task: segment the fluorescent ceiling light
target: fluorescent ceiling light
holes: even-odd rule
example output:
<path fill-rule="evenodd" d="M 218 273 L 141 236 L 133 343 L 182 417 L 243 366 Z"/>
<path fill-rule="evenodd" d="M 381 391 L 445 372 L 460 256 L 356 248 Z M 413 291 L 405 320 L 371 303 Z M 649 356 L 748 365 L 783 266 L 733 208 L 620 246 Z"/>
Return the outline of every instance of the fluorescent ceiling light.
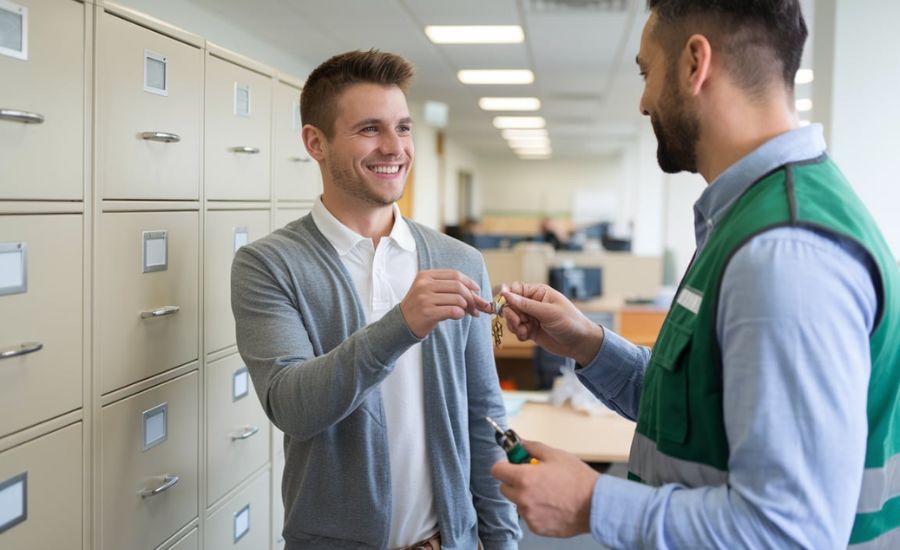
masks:
<path fill-rule="evenodd" d="M 813 107 L 813 103 L 811 99 L 803 98 L 795 100 L 797 101 L 795 103 L 797 112 L 804 112 L 811 111 Z"/>
<path fill-rule="evenodd" d="M 513 148 L 535 146 L 549 146 L 550 142 L 549 138 L 545 136 L 535 136 L 533 137 L 508 139 L 509 146 Z"/>
<path fill-rule="evenodd" d="M 443 25 L 430 25 L 425 27 L 425 33 L 432 42 L 438 44 L 497 44 L 520 43 L 524 42 L 524 33 L 520 25 L 479 25 L 465 26 Z"/>
<path fill-rule="evenodd" d="M 548 145 L 541 145 L 537 146 L 515 147 L 510 147 L 518 154 L 548 154 L 552 152 L 552 148 Z"/>
<path fill-rule="evenodd" d="M 465 84 L 531 84 L 534 80 L 534 76 L 531 70 L 459 70 L 458 77 L 461 82 Z"/>
<path fill-rule="evenodd" d="M 506 129 L 502 130 L 501 134 L 504 139 L 511 140 L 523 137 L 527 138 L 530 137 L 540 136 L 544 137 L 548 136 L 548 132 L 546 128 L 541 128 L 537 129 Z"/>
<path fill-rule="evenodd" d="M 481 109 L 489 111 L 538 111 L 541 107 L 541 103 L 539 99 L 534 97 L 481 97 L 478 103 Z"/>
<path fill-rule="evenodd" d="M 814 73 L 812 69 L 799 69 L 796 74 L 795 79 L 795 84 L 805 84 L 813 82 L 814 78 Z"/>
<path fill-rule="evenodd" d="M 546 160 L 552 157 L 550 153 L 542 154 L 528 154 L 518 153 L 518 157 L 523 160 Z"/>
<path fill-rule="evenodd" d="M 514 129 L 544 128 L 546 124 L 545 119 L 539 116 L 523 116 L 519 117 L 513 116 L 499 116 L 493 118 L 493 125 L 499 129 L 505 129 L 516 128 Z"/>

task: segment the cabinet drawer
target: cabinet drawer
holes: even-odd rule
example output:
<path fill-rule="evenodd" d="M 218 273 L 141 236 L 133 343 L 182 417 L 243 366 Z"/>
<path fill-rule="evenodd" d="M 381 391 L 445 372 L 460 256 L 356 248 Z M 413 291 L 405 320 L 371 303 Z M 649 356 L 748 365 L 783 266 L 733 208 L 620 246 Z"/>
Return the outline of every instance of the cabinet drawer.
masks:
<path fill-rule="evenodd" d="M 103 199 L 199 199 L 203 86 L 203 57 L 200 49 L 104 12 L 98 35 L 100 42 L 98 49 L 98 83 L 99 175 Z"/>
<path fill-rule="evenodd" d="M 212 504 L 268 461 L 270 442 L 269 422 L 260 404 L 245 367 L 238 354 L 210 363 L 207 367 L 207 401 L 208 413 L 207 448 L 208 504 Z"/>
<path fill-rule="evenodd" d="M 268 200 L 270 196 L 269 174 L 270 170 L 271 78 L 262 75 L 211 55 L 207 61 L 206 71 L 205 134 L 205 177 L 207 198 L 211 200 Z"/>
<path fill-rule="evenodd" d="M 235 325 L 230 302 L 231 289 L 230 284 L 231 266 L 235 251 L 242 245 L 262 237 L 269 233 L 269 211 L 241 210 L 243 211 L 209 211 L 206 216 L 206 226 L 204 243 L 205 253 L 204 285 L 205 301 L 205 344 L 207 353 L 218 351 L 236 344 Z"/>
<path fill-rule="evenodd" d="M 0 500 L 3 504 L 0 514 L 0 547 L 15 549 L 82 548 L 82 481 L 83 467 L 82 424 L 79 422 L 13 448 L 0 454 Z"/>
<path fill-rule="evenodd" d="M 81 407 L 82 398 L 83 310 L 83 216 L 72 215 L 0 216 L 0 351 L 11 352 L 12 356 L 0 359 L 0 436 L 7 434 Z"/>
<path fill-rule="evenodd" d="M 206 524 L 205 548 L 209 550 L 221 550 L 229 548 L 252 550 L 267 548 L 269 544 L 269 529 L 270 525 L 269 506 L 269 476 L 267 471 L 261 474 L 248 486 L 226 502 L 224 506 L 211 515 Z"/>
<path fill-rule="evenodd" d="M 0 53 L 0 110 L 6 111 L 0 114 L 0 165 L 3 174 L 0 180 L 0 199 L 79 200 L 83 198 L 85 72 L 84 22 L 85 4 L 71 0 L 18 0 L 14 3 L 28 10 L 24 15 L 6 4 L 7 18 L 17 22 L 0 30 L 4 44 L 21 43 L 24 59 Z M 42 122 L 22 122 L 42 119 Z"/>
<path fill-rule="evenodd" d="M 309 156 L 302 141 L 299 102 L 301 90 L 285 83 L 279 81 L 275 86 L 275 94 L 273 108 L 274 139 L 273 148 L 274 161 L 273 166 L 273 176 L 275 188 L 275 195 L 278 200 L 295 200 L 314 201 L 322 192 L 321 173 L 317 162 Z"/>
<path fill-rule="evenodd" d="M 102 549 L 109 550 L 127 548 L 155 548 L 198 515 L 198 374 L 193 372 L 102 408 L 100 416 L 101 430 L 101 523 Z"/>
<path fill-rule="evenodd" d="M 274 456 L 273 463 L 271 503 L 272 503 L 272 523 L 274 547 L 278 548 L 282 548 L 284 544 L 283 530 L 285 513 L 282 495 L 281 487 L 285 463 L 285 458 L 283 452 Z"/>
<path fill-rule="evenodd" d="M 167 549 L 169 550 L 199 550 L 199 529 L 195 528 L 177 542 L 172 546 Z"/>
<path fill-rule="evenodd" d="M 97 247 L 99 258 L 97 275 L 100 390 L 105 393 L 197 359 L 198 355 L 199 213 L 187 212 L 102 213 L 100 222 L 99 240 Z"/>

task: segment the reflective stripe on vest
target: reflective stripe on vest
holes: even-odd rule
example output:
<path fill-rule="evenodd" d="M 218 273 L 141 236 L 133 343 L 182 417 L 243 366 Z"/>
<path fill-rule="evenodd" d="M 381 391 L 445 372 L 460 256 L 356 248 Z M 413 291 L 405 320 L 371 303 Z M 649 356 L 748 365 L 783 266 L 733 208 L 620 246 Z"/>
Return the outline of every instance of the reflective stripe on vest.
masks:
<path fill-rule="evenodd" d="M 652 486 L 659 486 L 665 483 L 678 483 L 688 487 L 713 486 L 726 484 L 728 480 L 728 472 L 720 470 L 704 464 L 675 458 L 659 452 L 654 442 L 644 435 L 636 432 L 634 436 L 630 452 L 629 469 L 632 474 L 636 475 L 645 483 Z"/>
<path fill-rule="evenodd" d="M 870 513 L 880 511 L 888 500 L 900 496 L 900 453 L 890 458 L 884 468 L 869 468 L 864 471 L 862 487 L 858 505 L 857 513 Z"/>
<path fill-rule="evenodd" d="M 847 548 L 850 550 L 894 550 L 900 547 L 900 528 L 896 528 L 872 540 L 862 543 L 851 545 Z"/>

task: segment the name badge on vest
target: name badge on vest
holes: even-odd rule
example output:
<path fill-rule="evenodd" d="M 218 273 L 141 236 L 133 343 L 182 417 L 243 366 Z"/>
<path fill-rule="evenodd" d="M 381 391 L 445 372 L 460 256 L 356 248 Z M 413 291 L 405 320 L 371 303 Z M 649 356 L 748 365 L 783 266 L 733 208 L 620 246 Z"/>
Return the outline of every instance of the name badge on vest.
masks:
<path fill-rule="evenodd" d="M 702 293 L 694 289 L 685 286 L 678 294 L 675 302 L 696 315 L 699 311 L 703 297 Z"/>

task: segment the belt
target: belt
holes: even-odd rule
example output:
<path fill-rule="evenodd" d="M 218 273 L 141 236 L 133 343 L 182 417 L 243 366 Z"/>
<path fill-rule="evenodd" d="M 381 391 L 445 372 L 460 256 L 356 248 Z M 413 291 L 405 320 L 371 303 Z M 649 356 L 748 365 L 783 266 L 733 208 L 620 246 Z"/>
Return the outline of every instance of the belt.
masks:
<path fill-rule="evenodd" d="M 400 549 L 398 550 L 441 550 L 441 544 L 440 533 L 438 532 L 429 538 Z"/>

